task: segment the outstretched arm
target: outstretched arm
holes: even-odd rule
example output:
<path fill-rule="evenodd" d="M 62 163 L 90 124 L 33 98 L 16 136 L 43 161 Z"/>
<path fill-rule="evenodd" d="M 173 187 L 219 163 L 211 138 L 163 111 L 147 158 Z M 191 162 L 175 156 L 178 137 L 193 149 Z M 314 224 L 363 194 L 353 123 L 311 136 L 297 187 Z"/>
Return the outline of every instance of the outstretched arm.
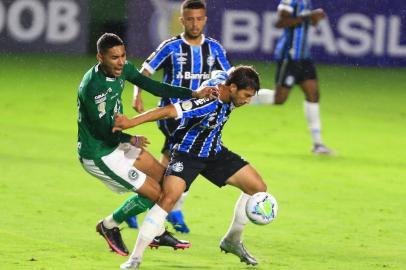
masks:
<path fill-rule="evenodd" d="M 115 121 L 114 125 L 113 132 L 118 131 L 124 130 L 129 128 L 137 126 L 143 123 L 156 121 L 161 119 L 172 118 L 176 118 L 178 115 L 174 105 L 171 104 L 164 107 L 155 108 L 147 111 L 130 119 L 124 115 L 120 114 L 115 114 Z"/>

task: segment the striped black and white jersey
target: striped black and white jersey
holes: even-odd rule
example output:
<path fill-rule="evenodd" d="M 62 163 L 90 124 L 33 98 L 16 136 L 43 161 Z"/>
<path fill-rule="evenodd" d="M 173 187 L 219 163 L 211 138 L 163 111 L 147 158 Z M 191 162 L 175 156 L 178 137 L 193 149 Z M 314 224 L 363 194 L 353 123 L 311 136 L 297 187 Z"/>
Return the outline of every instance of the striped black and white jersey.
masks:
<path fill-rule="evenodd" d="M 181 121 L 173 136 L 175 144 L 173 149 L 180 152 L 185 152 L 194 157 L 207 158 L 213 157 L 222 149 L 221 134 L 223 128 L 228 119 L 231 112 L 234 107 L 233 103 L 225 103 L 218 99 L 212 100 L 207 97 L 202 99 L 193 99 L 179 102 L 174 105 L 177 111 L 178 117 Z M 224 81 L 228 76 L 226 72 L 220 72 L 213 78 L 203 83 L 203 85 L 211 86 L 215 86 Z"/>
<path fill-rule="evenodd" d="M 289 27 L 285 28 L 282 35 L 278 41 L 275 50 L 275 59 L 279 60 L 288 59 L 294 60 L 309 59 L 310 57 L 310 50 L 308 40 L 308 33 L 310 25 L 310 21 L 304 21 L 303 23 L 298 25 L 294 27 Z M 310 13 L 312 9 L 312 5 L 311 0 L 281 0 L 278 6 L 278 11 L 284 10 L 289 12 L 293 18 Z"/>
<path fill-rule="evenodd" d="M 152 74 L 158 70 L 163 68 L 163 82 L 177 86 L 183 86 L 195 90 L 200 86 L 202 82 L 208 80 L 212 71 L 217 70 L 230 71 L 232 67 L 228 59 L 225 50 L 217 40 L 203 36 L 201 46 L 190 45 L 184 38 L 183 34 L 177 36 L 162 42 L 155 52 L 152 53 L 144 63 L 142 67 Z M 160 106 L 176 103 L 180 99 L 171 99 L 161 98 Z"/>

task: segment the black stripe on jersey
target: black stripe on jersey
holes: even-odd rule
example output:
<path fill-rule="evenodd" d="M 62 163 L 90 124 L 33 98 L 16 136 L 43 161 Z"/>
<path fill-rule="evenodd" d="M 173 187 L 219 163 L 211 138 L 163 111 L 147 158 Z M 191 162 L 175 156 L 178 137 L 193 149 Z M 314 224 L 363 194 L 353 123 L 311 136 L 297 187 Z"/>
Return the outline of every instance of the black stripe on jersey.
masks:
<path fill-rule="evenodd" d="M 193 52 L 191 46 L 183 42 L 181 44 L 181 54 L 186 53 L 187 55 L 188 56 L 184 58 L 187 58 L 186 62 L 183 66 L 182 64 L 182 74 L 184 74 L 184 71 L 188 71 L 192 73 L 192 64 Z M 182 81 L 181 86 L 188 88 L 190 88 L 190 79 L 187 79 L 183 78 Z"/>
<path fill-rule="evenodd" d="M 171 84 L 173 79 L 174 73 L 173 75 L 172 60 L 172 56 L 168 57 L 167 57 L 163 63 L 161 65 L 164 69 L 164 73 L 165 83 Z M 165 76 L 166 74 L 166 78 Z"/>
<path fill-rule="evenodd" d="M 202 60 L 202 66 L 201 73 L 205 73 L 203 72 L 210 73 L 212 68 L 212 67 L 209 66 L 207 62 L 210 55 L 210 51 L 208 42 L 204 42 L 201 47 L 201 53 L 202 57 L 201 62 Z M 201 80 L 200 83 L 203 81 L 205 80 Z"/>
<path fill-rule="evenodd" d="M 190 153 L 193 155 L 194 155 L 198 156 L 202 149 L 205 141 L 206 139 L 213 130 L 211 129 L 207 129 L 203 131 L 195 138 L 195 141 L 192 146 L 189 152 Z"/>

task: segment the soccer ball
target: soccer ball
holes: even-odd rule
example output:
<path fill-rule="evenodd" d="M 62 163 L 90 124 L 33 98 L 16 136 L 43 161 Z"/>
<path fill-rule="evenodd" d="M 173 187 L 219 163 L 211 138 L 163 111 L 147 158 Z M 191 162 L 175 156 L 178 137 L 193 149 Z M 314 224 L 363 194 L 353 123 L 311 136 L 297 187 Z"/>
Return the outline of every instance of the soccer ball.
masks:
<path fill-rule="evenodd" d="M 264 192 L 259 192 L 253 195 L 249 199 L 246 204 L 246 213 L 250 221 L 256 224 L 260 225 L 264 225 L 269 223 L 275 219 L 277 215 L 278 205 L 276 200 L 273 196 L 268 193 Z"/>

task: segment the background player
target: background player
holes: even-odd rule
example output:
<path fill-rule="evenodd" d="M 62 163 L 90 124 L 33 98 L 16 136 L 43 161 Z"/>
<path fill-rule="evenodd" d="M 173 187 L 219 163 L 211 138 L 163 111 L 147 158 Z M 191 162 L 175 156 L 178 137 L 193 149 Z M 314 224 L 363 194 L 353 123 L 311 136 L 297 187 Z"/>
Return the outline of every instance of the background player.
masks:
<path fill-rule="evenodd" d="M 325 12 L 321 9 L 312 10 L 311 0 L 281 0 L 278 6 L 278 20 L 275 27 L 284 28 L 283 34 L 277 43 L 275 51 L 275 57 L 277 61 L 277 66 L 275 78 L 276 87 L 275 91 L 260 90 L 257 97 L 253 98 L 253 103 L 284 104 L 288 97 L 291 89 L 296 83 L 300 86 L 305 95 L 304 110 L 308 126 L 312 136 L 313 144 L 312 153 L 317 154 L 331 155 L 335 153 L 323 144 L 321 132 L 321 128 L 319 102 L 320 96 L 316 70 L 310 55 L 308 39 L 308 32 L 311 25 L 317 25 L 319 21 L 326 17 Z"/>
<path fill-rule="evenodd" d="M 89 173 L 99 179 L 107 186 L 114 191 L 120 193 L 131 191 L 136 192 L 142 196 L 136 195 L 130 198 L 118 209 L 112 214 L 97 224 L 96 229 L 106 240 L 111 248 L 119 254 L 124 256 L 128 255 L 128 251 L 121 238 L 118 225 L 130 216 L 148 210 L 159 198 L 161 190 L 159 183 L 164 173 L 164 167 L 146 151 L 142 149 L 148 142 L 144 137 L 134 136 L 119 132 L 113 134 L 111 130 L 114 124 L 114 114 L 123 112 L 121 97 L 125 81 L 127 80 L 146 89 L 153 94 L 161 96 L 175 96 L 180 97 L 205 96 L 210 92 L 209 88 L 195 91 L 154 81 L 138 72 L 131 63 L 127 62 L 124 43 L 117 35 L 106 33 L 100 37 L 97 43 L 97 59 L 99 63 L 91 68 L 83 77 L 78 93 L 78 149 L 79 159 L 84 169 Z M 165 245 L 164 242 L 172 246 L 186 247 L 190 245 L 177 240 L 169 234 L 163 233 L 159 243 Z"/>
<path fill-rule="evenodd" d="M 218 73 L 216 78 L 208 81 L 207 85 L 217 85 L 219 92 L 219 99 L 213 100 L 207 99 L 194 99 L 152 110 L 135 117 L 130 120 L 124 116 L 117 116 L 114 128 L 119 130 L 139 125 L 143 123 L 166 118 L 181 118 L 181 124 L 174 134 L 175 145 L 172 149 L 170 162 L 166 170 L 163 188 L 163 195 L 156 205 L 148 212 L 141 227 L 135 248 L 129 260 L 120 267 L 125 268 L 139 268 L 144 250 L 153 237 L 163 230 L 164 221 L 167 215 L 184 190 L 188 190 L 195 178 L 200 174 L 219 187 L 225 186 L 226 184 L 234 186 L 243 191 L 236 204 L 233 220 L 227 233 L 220 242 L 221 250 L 232 253 L 239 257 L 242 262 L 253 265 L 257 264 L 256 259 L 249 254 L 242 243 L 241 236 L 244 228 L 248 221 L 245 211 L 246 202 L 253 193 L 266 191 L 266 184 L 254 168 L 238 155 L 230 151 L 222 144 L 221 135 L 222 130 L 233 108 L 248 104 L 259 88 L 259 76 L 252 67 L 240 66 L 231 72 L 228 78 L 225 72 Z"/>
<path fill-rule="evenodd" d="M 225 50 L 216 40 L 207 37 L 202 33 L 207 21 L 205 1 L 199 0 L 185 0 L 181 6 L 181 12 L 180 23 L 182 24 L 184 32 L 177 36 L 163 42 L 148 58 L 143 64 L 141 71 L 145 76 L 150 76 L 158 70 L 163 69 L 163 81 L 170 84 L 178 86 L 183 86 L 195 90 L 200 86 L 202 82 L 210 78 L 210 75 L 213 70 L 222 70 L 230 72 L 232 67 L 227 58 Z M 166 168 L 169 160 L 169 152 L 172 141 L 171 137 L 173 133 L 179 125 L 179 120 L 171 119 L 162 119 L 157 122 L 159 128 L 166 138 L 162 150 L 161 162 Z M 189 229 L 185 223 L 181 208 L 187 194 L 187 191 L 180 198 L 168 216 L 168 221 L 171 222 L 176 230 L 183 233 L 188 233 Z M 135 85 L 134 94 L 133 107 L 138 112 L 143 112 L 144 108 L 141 96 L 141 90 Z M 178 102 L 181 99 L 175 98 L 163 98 L 159 101 L 161 107 Z M 133 227 L 138 227 L 135 219 L 129 219 L 128 224 Z"/>

